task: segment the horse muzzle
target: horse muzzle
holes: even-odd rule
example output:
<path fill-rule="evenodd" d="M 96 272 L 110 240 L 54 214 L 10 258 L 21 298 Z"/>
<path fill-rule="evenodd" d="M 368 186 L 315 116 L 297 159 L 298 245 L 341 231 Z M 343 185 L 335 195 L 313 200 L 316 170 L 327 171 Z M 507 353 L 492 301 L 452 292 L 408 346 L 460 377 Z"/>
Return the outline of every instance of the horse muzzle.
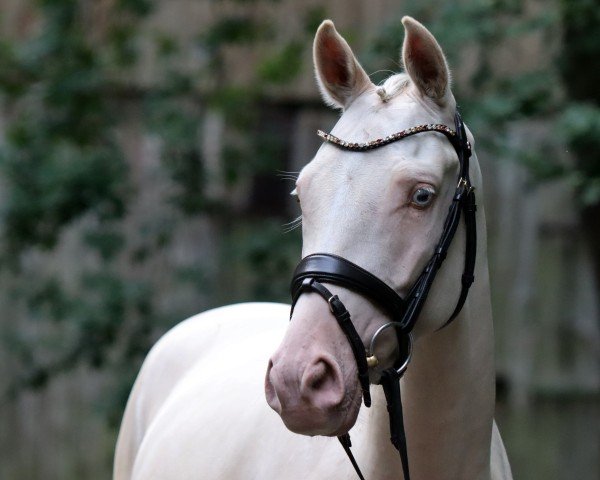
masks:
<path fill-rule="evenodd" d="M 271 408 L 279 414 L 287 428 L 296 433 L 313 436 L 317 435 L 336 436 L 347 432 L 354 424 L 361 400 L 355 401 L 354 396 L 348 393 L 352 388 L 348 388 L 345 384 L 341 369 L 337 361 L 329 354 L 312 354 L 307 362 L 288 362 L 286 356 L 275 354 L 269 363 L 265 380 L 265 392 L 267 401 Z M 356 412 L 350 412 L 352 404 L 357 405 Z M 359 389 L 355 386 L 354 390 L 360 395 Z"/>

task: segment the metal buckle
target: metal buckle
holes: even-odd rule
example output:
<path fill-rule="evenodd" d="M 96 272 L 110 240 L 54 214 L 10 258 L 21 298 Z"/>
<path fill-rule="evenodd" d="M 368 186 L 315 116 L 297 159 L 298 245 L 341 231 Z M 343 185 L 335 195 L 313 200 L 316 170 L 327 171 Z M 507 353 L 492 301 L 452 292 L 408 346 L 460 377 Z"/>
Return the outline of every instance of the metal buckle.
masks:
<path fill-rule="evenodd" d="M 472 147 L 470 142 L 467 140 L 465 143 L 466 148 L 469 154 L 470 156 L 472 152 Z"/>
<path fill-rule="evenodd" d="M 456 188 L 456 192 L 454 196 L 454 201 L 462 199 L 465 194 L 468 195 L 475 190 L 475 187 L 471 185 L 469 181 L 465 177 L 461 177 L 458 182 Z"/>
<path fill-rule="evenodd" d="M 339 300 L 338 296 L 337 295 L 333 295 L 327 299 L 327 302 L 329 306 L 330 311 L 333 315 L 335 313 L 334 310 L 333 303 L 335 300 Z"/>

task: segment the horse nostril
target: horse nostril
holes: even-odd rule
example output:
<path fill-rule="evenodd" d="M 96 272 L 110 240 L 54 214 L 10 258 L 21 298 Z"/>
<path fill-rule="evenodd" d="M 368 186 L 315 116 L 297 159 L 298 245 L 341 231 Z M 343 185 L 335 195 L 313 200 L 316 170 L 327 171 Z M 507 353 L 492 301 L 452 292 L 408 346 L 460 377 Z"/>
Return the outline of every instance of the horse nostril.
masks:
<path fill-rule="evenodd" d="M 327 362 L 323 361 L 319 361 L 309 369 L 305 373 L 306 377 L 306 383 L 308 388 L 312 390 L 318 390 L 326 387 L 326 384 L 331 378 L 334 374 L 331 367 Z"/>
<path fill-rule="evenodd" d="M 301 383 L 301 392 L 302 396 L 315 406 L 321 408 L 331 408 L 340 404 L 344 397 L 344 388 L 343 381 L 340 369 L 335 361 L 321 357 L 308 365 L 303 373 Z"/>

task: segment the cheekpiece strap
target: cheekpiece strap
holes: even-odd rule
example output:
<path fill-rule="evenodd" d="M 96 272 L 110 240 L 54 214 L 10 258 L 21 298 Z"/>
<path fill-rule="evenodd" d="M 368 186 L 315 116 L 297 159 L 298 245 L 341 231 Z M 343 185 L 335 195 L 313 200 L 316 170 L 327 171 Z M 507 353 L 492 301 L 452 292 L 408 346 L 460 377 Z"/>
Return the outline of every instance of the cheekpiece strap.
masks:
<path fill-rule="evenodd" d="M 357 366 L 359 383 L 360 383 L 363 395 L 363 400 L 366 407 L 370 407 L 371 403 L 370 389 L 369 368 L 367 362 L 366 350 L 361 339 L 352 322 L 350 314 L 341 300 L 315 278 L 305 277 L 298 286 L 298 290 L 295 294 L 290 313 L 290 318 L 292 317 L 295 304 L 301 293 L 306 292 L 313 292 L 321 296 L 327 303 L 332 314 L 335 318 L 348 341 L 352 350 Z"/>

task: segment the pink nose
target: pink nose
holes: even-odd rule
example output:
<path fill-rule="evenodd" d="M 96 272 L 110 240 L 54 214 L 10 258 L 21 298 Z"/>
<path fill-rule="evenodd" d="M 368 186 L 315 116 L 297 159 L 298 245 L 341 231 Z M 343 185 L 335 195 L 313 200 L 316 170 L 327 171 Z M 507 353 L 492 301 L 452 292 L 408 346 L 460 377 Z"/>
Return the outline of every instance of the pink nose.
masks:
<path fill-rule="evenodd" d="M 269 363 L 265 381 L 265 392 L 268 403 L 282 418 L 287 427 L 294 432 L 312 435 L 322 434 L 331 434 L 332 425 L 337 422 L 340 410 L 345 394 L 345 389 L 341 370 L 334 358 L 325 355 L 315 357 L 307 363 L 304 369 L 298 367 L 274 356 Z"/>

